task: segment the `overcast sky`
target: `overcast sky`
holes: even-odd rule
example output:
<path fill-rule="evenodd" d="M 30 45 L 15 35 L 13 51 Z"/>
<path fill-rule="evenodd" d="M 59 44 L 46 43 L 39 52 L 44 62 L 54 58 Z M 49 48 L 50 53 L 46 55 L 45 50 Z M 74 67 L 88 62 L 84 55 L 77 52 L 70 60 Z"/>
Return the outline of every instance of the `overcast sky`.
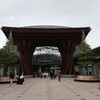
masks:
<path fill-rule="evenodd" d="M 92 30 L 91 30 L 86 39 L 87 43 L 93 48 L 100 46 L 100 8 L 100 0 L 0 0 L 0 27 L 5 26 L 10 26 L 14 27 L 36 25 L 58 25 L 72 27 L 91 27 Z M 3 32 L 0 29 L 0 48 L 5 44 L 6 40 L 6 38 Z"/>

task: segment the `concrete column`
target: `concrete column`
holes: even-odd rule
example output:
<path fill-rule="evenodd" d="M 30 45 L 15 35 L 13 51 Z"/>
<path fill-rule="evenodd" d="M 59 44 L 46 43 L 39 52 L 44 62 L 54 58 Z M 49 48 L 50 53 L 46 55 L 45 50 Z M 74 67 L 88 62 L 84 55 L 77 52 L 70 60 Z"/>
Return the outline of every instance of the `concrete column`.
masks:
<path fill-rule="evenodd" d="M 0 76 L 3 76 L 4 68 L 0 68 Z"/>
<path fill-rule="evenodd" d="M 98 75 L 98 69 L 97 71 L 98 67 L 97 64 L 94 64 L 93 67 L 93 75 Z"/>

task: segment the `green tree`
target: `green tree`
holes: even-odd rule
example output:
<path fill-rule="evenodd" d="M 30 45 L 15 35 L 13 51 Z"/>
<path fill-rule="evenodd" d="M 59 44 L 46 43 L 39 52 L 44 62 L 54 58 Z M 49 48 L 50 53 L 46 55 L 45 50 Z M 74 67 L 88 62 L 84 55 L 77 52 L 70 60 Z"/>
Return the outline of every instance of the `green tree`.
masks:
<path fill-rule="evenodd" d="M 82 69 L 85 68 L 86 72 L 89 66 L 91 66 L 92 67 L 95 62 L 95 54 L 91 48 L 90 49 L 90 45 L 88 45 L 85 41 L 81 41 L 83 42 L 77 47 L 76 52 L 78 56 L 77 65 L 80 70 L 81 68 L 80 72 L 81 70 L 81 73 L 83 73 Z"/>
<path fill-rule="evenodd" d="M 8 68 L 14 69 L 14 67 L 18 67 L 19 65 L 19 54 L 15 45 L 14 46 L 12 41 L 7 41 L 6 43 L 6 47 L 5 45 L 1 50 L 0 48 L 0 67 L 3 67 L 4 68 L 4 72 L 7 73 L 5 72 L 9 69 Z M 5 75 L 6 75 L 7 74 L 5 74 Z"/>

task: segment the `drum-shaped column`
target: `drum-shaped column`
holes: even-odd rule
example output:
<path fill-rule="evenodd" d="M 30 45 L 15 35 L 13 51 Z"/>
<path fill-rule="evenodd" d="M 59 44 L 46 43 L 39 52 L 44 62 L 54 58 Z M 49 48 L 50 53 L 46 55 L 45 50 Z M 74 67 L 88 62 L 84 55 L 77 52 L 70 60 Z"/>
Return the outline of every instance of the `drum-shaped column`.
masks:
<path fill-rule="evenodd" d="M 34 48 L 35 47 L 33 47 L 31 42 L 23 41 L 19 42 L 18 42 L 19 44 L 18 43 L 18 47 L 19 45 L 18 50 L 20 54 L 20 65 L 21 67 L 20 66 L 21 72 L 22 72 L 26 74 L 32 74 L 32 59 Z"/>
<path fill-rule="evenodd" d="M 60 51 L 62 59 L 62 65 L 61 70 L 62 74 L 73 74 L 74 70 L 73 59 L 74 50 L 76 45 L 75 46 L 75 42 L 71 41 L 66 41 L 68 42 L 63 42 L 62 44 L 62 48 L 61 46 Z"/>

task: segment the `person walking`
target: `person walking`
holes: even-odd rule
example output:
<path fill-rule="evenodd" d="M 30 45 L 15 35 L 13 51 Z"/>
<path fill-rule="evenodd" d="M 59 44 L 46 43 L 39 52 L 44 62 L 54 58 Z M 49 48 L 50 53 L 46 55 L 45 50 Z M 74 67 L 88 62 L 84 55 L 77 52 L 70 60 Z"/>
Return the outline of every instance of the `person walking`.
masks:
<path fill-rule="evenodd" d="M 10 86 L 14 85 L 13 84 L 14 74 L 12 71 L 9 76 L 10 78 Z"/>
<path fill-rule="evenodd" d="M 60 83 L 61 80 L 61 72 L 58 73 L 58 79 Z"/>

